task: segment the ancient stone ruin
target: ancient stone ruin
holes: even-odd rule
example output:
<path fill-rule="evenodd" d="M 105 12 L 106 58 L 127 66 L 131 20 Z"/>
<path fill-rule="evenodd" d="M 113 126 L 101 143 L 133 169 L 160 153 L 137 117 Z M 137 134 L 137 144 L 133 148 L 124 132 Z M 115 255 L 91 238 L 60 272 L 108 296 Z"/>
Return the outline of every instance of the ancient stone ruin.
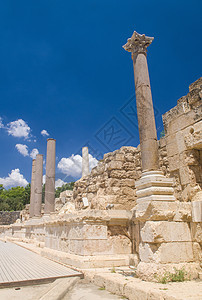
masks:
<path fill-rule="evenodd" d="M 42 186 L 43 156 L 39 154 L 33 162 L 29 214 L 22 213 L 23 217 L 21 221 L 8 226 L 0 226 L 0 236 L 8 238 L 34 244 L 42 248 L 42 254 L 53 259 L 81 269 L 105 267 L 127 266 L 132 265 L 136 267 L 136 273 L 139 278 L 150 281 L 156 281 L 155 276 L 174 269 L 184 268 L 191 278 L 198 278 L 201 271 L 202 243 L 202 77 L 189 86 L 189 93 L 178 100 L 176 106 L 163 115 L 165 136 L 158 141 L 157 137 L 149 75 L 147 63 L 147 48 L 154 39 L 134 32 L 132 36 L 123 47 L 127 51 L 131 52 L 133 61 L 140 144 L 136 147 L 124 146 L 114 152 L 106 153 L 98 165 L 89 172 L 89 159 L 88 150 L 85 146 L 82 152 L 83 157 L 82 178 L 75 183 L 73 192 L 67 191 L 60 194 L 60 198 L 56 199 L 54 195 L 55 177 L 55 139 L 48 139 L 47 146 L 46 169 L 45 204 L 42 212 Z"/>

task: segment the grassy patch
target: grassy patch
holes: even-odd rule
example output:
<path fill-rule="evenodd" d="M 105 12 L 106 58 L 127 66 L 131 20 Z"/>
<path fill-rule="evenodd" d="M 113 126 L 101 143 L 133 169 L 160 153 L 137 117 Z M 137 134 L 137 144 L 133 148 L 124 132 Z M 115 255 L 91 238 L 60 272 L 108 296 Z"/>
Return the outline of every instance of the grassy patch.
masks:
<path fill-rule="evenodd" d="M 187 276 L 187 272 L 184 269 L 184 268 L 178 270 L 177 268 L 174 268 L 174 273 L 169 272 L 165 272 L 162 276 L 158 276 L 156 275 L 155 277 L 159 283 L 165 284 L 169 282 L 182 282 L 188 280 Z"/>

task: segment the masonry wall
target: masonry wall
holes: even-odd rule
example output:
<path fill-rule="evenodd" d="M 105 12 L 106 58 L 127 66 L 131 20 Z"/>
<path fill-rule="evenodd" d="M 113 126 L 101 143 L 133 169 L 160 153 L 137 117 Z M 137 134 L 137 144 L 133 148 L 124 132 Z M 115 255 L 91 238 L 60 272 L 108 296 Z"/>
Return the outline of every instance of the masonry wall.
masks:
<path fill-rule="evenodd" d="M 175 178 L 175 193 L 177 198 L 181 201 L 191 201 L 196 193 L 200 191 L 202 187 L 202 99 L 201 101 L 202 93 L 202 77 L 189 86 L 189 93 L 178 100 L 177 105 L 169 111 L 163 115 L 163 120 L 165 132 L 166 133 L 165 138 L 167 154 L 168 168 L 171 177 Z"/>
<path fill-rule="evenodd" d="M 13 224 L 16 220 L 20 218 L 20 211 L 0 211 L 0 225 L 8 225 Z"/>
<path fill-rule="evenodd" d="M 201 78 L 189 86 L 190 92 L 185 96 L 179 99 L 177 105 L 165 114 L 163 116 L 163 120 L 165 131 L 165 137 L 159 140 L 159 160 L 160 168 L 163 172 L 165 176 L 174 178 L 174 187 L 176 199 L 180 201 L 191 201 L 195 194 L 201 190 L 202 186 L 202 104 L 202 78 Z M 76 182 L 74 187 L 73 196 L 77 209 L 81 209 L 83 206 L 82 198 L 87 196 L 90 209 L 106 209 L 108 204 L 114 204 L 113 209 L 132 209 L 136 203 L 136 198 L 135 181 L 141 177 L 142 171 L 140 146 L 136 147 L 123 147 L 120 149 L 104 155 L 103 160 L 99 161 L 98 166 L 93 168 L 90 175 L 82 178 Z"/>

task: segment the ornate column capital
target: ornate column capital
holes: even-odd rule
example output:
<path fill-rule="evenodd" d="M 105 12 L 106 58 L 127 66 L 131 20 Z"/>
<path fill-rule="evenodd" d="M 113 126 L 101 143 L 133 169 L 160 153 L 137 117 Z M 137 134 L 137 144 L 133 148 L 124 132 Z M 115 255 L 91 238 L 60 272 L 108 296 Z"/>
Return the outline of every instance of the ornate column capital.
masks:
<path fill-rule="evenodd" d="M 132 53 L 132 57 L 134 54 L 136 55 L 140 53 L 144 53 L 146 56 L 147 51 L 147 47 L 151 44 L 154 38 L 152 37 L 148 37 L 144 35 L 146 34 L 138 34 L 135 30 L 131 38 L 128 39 L 126 44 L 122 47 L 127 51 Z"/>

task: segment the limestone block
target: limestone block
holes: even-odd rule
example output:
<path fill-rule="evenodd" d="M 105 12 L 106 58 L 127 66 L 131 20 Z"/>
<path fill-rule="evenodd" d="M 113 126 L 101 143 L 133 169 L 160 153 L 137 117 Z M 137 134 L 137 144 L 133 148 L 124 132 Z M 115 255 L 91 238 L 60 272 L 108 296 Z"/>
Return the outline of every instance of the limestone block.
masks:
<path fill-rule="evenodd" d="M 197 279 L 200 268 L 199 264 L 194 262 L 186 263 L 176 263 L 178 264 L 172 263 L 166 264 L 150 263 L 140 262 L 137 268 L 136 275 L 137 273 L 138 277 L 146 281 L 157 281 L 156 274 L 157 276 L 161 276 L 163 275 L 167 272 L 174 273 L 176 268 L 177 270 L 184 269 L 187 274 L 187 279 Z M 167 296 L 166 299 L 175 299 L 173 297 L 171 298 L 167 298 Z M 177 296 L 178 299 L 185 299 L 182 297 L 178 298 Z M 161 299 L 165 299 L 166 298 L 163 298 Z"/>
<path fill-rule="evenodd" d="M 130 162 L 134 163 L 135 157 L 134 156 L 130 154 L 127 154 L 123 157 L 125 157 L 126 162 Z"/>
<path fill-rule="evenodd" d="M 182 185 L 186 185 L 190 183 L 190 180 L 189 171 L 188 167 L 179 167 L 181 168 L 177 167 L 179 168 L 180 180 Z"/>
<path fill-rule="evenodd" d="M 109 249 L 108 242 L 107 240 L 71 240 L 69 241 L 69 245 L 70 253 L 71 253 L 79 255 L 102 255 L 113 254 L 113 253 L 112 249 Z"/>
<path fill-rule="evenodd" d="M 87 192 L 90 193 L 95 193 L 97 191 L 98 187 L 95 185 L 89 185 L 87 188 Z"/>
<path fill-rule="evenodd" d="M 105 183 L 106 187 L 120 186 L 120 184 L 122 181 L 116 178 L 108 178 Z"/>
<path fill-rule="evenodd" d="M 135 166 L 135 164 L 131 162 L 126 162 L 123 164 L 123 168 L 127 171 L 131 171 L 134 170 Z"/>
<path fill-rule="evenodd" d="M 176 135 L 177 149 L 178 153 L 181 153 L 186 150 L 186 147 L 184 139 L 184 132 L 182 131 L 180 131 L 176 133 Z"/>
<path fill-rule="evenodd" d="M 174 141 L 171 142 L 173 143 L 168 143 L 166 146 L 167 150 L 167 154 L 169 157 L 172 156 L 177 155 L 179 153 L 178 150 L 177 143 Z"/>
<path fill-rule="evenodd" d="M 140 243 L 139 247 L 139 251 L 140 259 L 142 262 L 146 262 L 167 263 L 171 263 L 190 262 L 194 260 L 193 255 L 192 242 L 169 242 L 171 243 L 154 244 L 144 243 Z"/>
<path fill-rule="evenodd" d="M 192 241 L 195 242 L 201 243 L 202 246 L 202 225 L 201 221 L 200 223 L 192 223 L 191 221 L 191 231 Z"/>
<path fill-rule="evenodd" d="M 201 99 L 199 94 L 200 90 L 200 88 L 196 88 L 194 89 L 187 94 L 188 98 L 188 101 L 190 105 L 192 105 L 196 102 L 200 101 L 200 99 Z"/>
<path fill-rule="evenodd" d="M 200 244 L 196 242 L 194 242 L 193 245 L 193 249 L 194 261 L 198 261 L 201 262 L 202 260 L 202 244 L 200 247 Z"/>
<path fill-rule="evenodd" d="M 120 185 L 123 186 L 125 186 L 135 188 L 135 180 L 133 179 L 123 179 L 120 181 Z"/>
<path fill-rule="evenodd" d="M 118 161 L 123 161 L 121 162 L 125 161 L 125 157 L 124 154 L 118 153 L 116 153 L 115 156 L 115 160 Z"/>
<path fill-rule="evenodd" d="M 168 158 L 169 166 L 169 170 L 172 171 L 178 170 L 180 165 L 179 154 L 176 154 L 176 155 L 169 157 Z"/>
<path fill-rule="evenodd" d="M 202 87 L 202 77 L 200 77 L 200 78 L 191 84 L 189 86 L 189 90 L 190 92 L 195 89 L 201 89 Z"/>
<path fill-rule="evenodd" d="M 135 191 L 135 190 L 129 187 L 123 187 L 122 189 L 122 193 L 125 195 L 129 196 L 134 197 L 136 196 Z"/>
<path fill-rule="evenodd" d="M 142 241 L 146 243 L 153 243 L 174 242 L 178 242 L 182 241 L 184 242 L 188 241 L 191 242 L 191 235 L 190 230 L 187 223 L 183 222 L 179 222 L 157 221 L 149 221 L 145 223 L 145 224 L 141 229 L 140 233 L 141 235 Z"/>
<path fill-rule="evenodd" d="M 177 202 L 177 208 L 175 212 L 175 217 L 174 215 L 173 221 L 180 222 L 191 222 L 191 203 L 189 202 L 185 203 L 187 202 L 181 202 L 177 201 L 176 204 Z"/>
<path fill-rule="evenodd" d="M 126 178 L 127 177 L 126 172 L 125 170 L 113 170 L 110 172 L 110 176 L 108 177 L 115 178 L 119 178 L 117 179 Z"/>
<path fill-rule="evenodd" d="M 77 224 L 73 225 L 68 234 L 68 238 L 72 240 L 94 239 L 94 240 L 98 239 L 99 240 L 106 239 L 107 237 L 107 226 L 103 225 L 87 225 L 89 224 L 84 225 L 80 224 L 76 225 Z"/>
<path fill-rule="evenodd" d="M 125 176 L 129 179 L 133 179 L 136 180 L 140 178 L 141 174 L 137 174 L 139 173 L 135 170 L 133 171 L 129 171 L 125 174 L 128 174 Z"/>
<path fill-rule="evenodd" d="M 123 166 L 123 165 L 122 161 L 111 161 L 110 163 L 106 165 L 106 169 L 110 171 L 111 170 L 122 170 Z"/>
<path fill-rule="evenodd" d="M 135 218 L 140 221 L 151 220 L 155 221 L 166 220 L 173 220 L 175 213 L 177 209 L 177 203 L 175 202 L 154 201 L 147 201 L 145 202 L 141 202 L 136 205 L 134 211 Z"/>
<path fill-rule="evenodd" d="M 192 222 L 202 222 L 202 200 L 198 201 L 193 201 L 192 204 Z"/>

